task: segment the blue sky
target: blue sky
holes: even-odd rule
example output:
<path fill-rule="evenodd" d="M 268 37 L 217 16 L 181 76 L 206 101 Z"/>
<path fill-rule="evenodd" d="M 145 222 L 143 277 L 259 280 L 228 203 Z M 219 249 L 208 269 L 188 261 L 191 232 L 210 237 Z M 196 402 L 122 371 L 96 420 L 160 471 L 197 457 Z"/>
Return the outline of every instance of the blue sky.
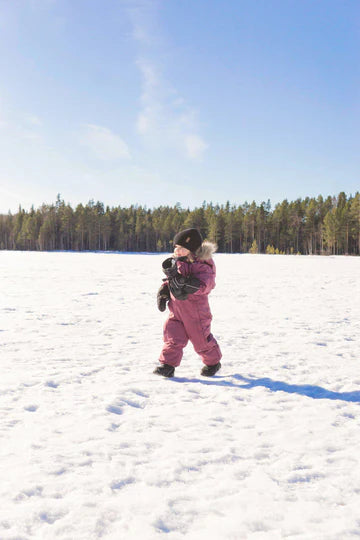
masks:
<path fill-rule="evenodd" d="M 360 1 L 353 0 L 0 0 L 0 212 L 16 211 L 20 203 L 25 208 L 55 201 L 57 193 L 73 205 L 93 199 L 112 206 L 176 204 L 193 207 L 203 202 L 234 203 L 291 200 L 300 197 L 357 192 L 360 186 Z"/>

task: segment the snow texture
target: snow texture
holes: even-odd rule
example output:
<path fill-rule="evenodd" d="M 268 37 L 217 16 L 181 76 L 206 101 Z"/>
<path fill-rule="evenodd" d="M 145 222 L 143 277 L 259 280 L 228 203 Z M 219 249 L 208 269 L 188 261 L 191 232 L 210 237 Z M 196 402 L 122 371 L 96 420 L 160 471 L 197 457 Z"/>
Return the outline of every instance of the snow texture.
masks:
<path fill-rule="evenodd" d="M 213 331 L 223 351 L 223 368 L 212 380 L 200 377 L 201 362 L 189 344 L 174 380 L 152 375 L 162 344 L 162 325 L 166 316 L 156 310 L 156 292 L 161 282 L 161 261 L 166 255 L 86 253 L 28 253 L 1 251 L 0 256 L 1 285 L 0 318 L 1 379 L 0 384 L 0 540 L 60 540 L 125 539 L 260 539 L 343 540 L 360 537 L 360 344 L 360 258 L 241 255 L 215 255 L 218 271 L 217 286 L 210 298 L 213 314 Z"/>

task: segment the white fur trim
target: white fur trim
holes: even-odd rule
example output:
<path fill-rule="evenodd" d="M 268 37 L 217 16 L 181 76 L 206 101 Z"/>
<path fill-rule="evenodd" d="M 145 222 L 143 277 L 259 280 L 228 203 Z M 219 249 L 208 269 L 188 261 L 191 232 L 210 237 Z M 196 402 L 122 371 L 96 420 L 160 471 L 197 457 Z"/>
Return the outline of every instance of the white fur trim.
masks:
<path fill-rule="evenodd" d="M 201 260 L 207 260 L 211 259 L 213 254 L 215 253 L 217 249 L 217 245 L 215 243 L 208 241 L 204 241 L 200 247 L 196 252 L 196 257 Z"/>

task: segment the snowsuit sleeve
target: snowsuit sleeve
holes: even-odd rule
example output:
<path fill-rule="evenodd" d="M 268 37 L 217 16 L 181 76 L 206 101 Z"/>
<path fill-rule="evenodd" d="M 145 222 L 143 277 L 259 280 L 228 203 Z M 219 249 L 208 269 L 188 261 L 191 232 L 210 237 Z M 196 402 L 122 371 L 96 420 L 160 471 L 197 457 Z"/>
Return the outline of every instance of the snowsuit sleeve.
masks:
<path fill-rule="evenodd" d="M 215 286 L 215 282 L 216 272 L 215 265 L 212 259 L 208 261 L 195 261 L 192 263 L 181 261 L 177 261 L 177 265 L 179 273 L 186 277 L 192 275 L 199 279 L 201 283 L 199 290 L 195 292 L 193 296 L 208 295 Z"/>

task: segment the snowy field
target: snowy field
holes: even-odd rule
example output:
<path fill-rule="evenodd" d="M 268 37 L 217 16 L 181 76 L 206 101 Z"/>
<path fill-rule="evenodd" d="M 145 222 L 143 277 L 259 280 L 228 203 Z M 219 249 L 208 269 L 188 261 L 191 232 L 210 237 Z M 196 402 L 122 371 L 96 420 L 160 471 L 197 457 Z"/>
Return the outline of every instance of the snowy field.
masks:
<path fill-rule="evenodd" d="M 360 258 L 241 255 L 215 255 L 218 271 L 217 286 L 210 298 L 213 314 L 213 331 L 223 351 L 223 368 L 213 380 L 200 377 L 201 362 L 189 345 L 173 380 L 152 375 L 162 344 L 162 326 L 166 315 L 157 311 L 155 296 L 162 279 L 161 262 L 165 255 L 0 252 L 1 289 L 0 308 L 0 411 L 0 540 L 176 539 L 256 539 L 343 540 L 360 537 Z"/>

